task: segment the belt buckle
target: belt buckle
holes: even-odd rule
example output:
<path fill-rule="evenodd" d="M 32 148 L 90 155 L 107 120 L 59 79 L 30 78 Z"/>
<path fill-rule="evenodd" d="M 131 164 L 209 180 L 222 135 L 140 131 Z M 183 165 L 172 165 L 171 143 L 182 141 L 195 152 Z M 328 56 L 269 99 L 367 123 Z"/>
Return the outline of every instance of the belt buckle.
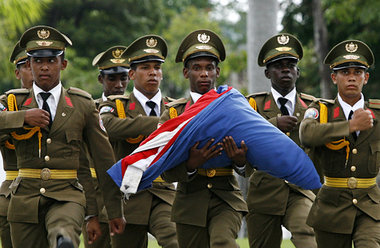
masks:
<path fill-rule="evenodd" d="M 214 177 L 216 174 L 216 170 L 214 169 L 207 169 L 206 171 L 207 177 Z"/>
<path fill-rule="evenodd" d="M 43 168 L 40 173 L 42 181 L 43 180 L 49 180 L 51 176 L 51 173 L 49 168 Z"/>
<path fill-rule="evenodd" d="M 350 177 L 347 182 L 348 188 L 353 189 L 357 188 L 357 183 L 358 183 L 356 178 L 354 177 Z"/>

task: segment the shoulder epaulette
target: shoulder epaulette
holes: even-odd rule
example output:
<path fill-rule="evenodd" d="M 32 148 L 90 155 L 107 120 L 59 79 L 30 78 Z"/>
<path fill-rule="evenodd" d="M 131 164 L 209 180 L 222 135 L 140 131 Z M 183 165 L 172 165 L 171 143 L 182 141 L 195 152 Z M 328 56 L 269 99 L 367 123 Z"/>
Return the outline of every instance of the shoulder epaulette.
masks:
<path fill-rule="evenodd" d="M 177 99 L 166 96 L 165 98 L 164 96 L 164 100 L 168 102 L 168 103 L 176 101 Z"/>
<path fill-rule="evenodd" d="M 180 105 L 185 104 L 189 101 L 188 100 L 187 98 L 182 98 L 175 100 L 167 104 L 166 107 L 172 107 Z"/>
<path fill-rule="evenodd" d="M 376 109 L 380 109 L 380 100 L 378 99 L 369 99 L 369 107 L 372 108 Z"/>
<path fill-rule="evenodd" d="M 319 101 L 323 103 L 334 104 L 335 104 L 335 100 L 331 99 L 316 98 L 316 101 Z"/>
<path fill-rule="evenodd" d="M 300 95 L 301 99 L 311 101 L 316 101 L 317 99 L 317 98 L 311 95 L 303 93 L 300 93 Z"/>
<path fill-rule="evenodd" d="M 129 100 L 129 96 L 127 95 L 110 95 L 106 98 L 109 100 L 113 101 L 117 99 L 122 99 Z"/>
<path fill-rule="evenodd" d="M 22 88 L 18 88 L 20 89 L 12 89 L 8 91 L 5 93 L 6 95 L 13 94 L 28 94 L 30 93 L 30 89 Z"/>
<path fill-rule="evenodd" d="M 77 95 L 90 99 L 92 99 L 92 95 L 87 92 L 81 89 L 74 87 L 69 87 L 67 91 L 69 94 L 73 94 Z"/>
<path fill-rule="evenodd" d="M 256 92 L 258 93 L 253 93 L 246 96 L 246 98 L 254 97 L 259 96 L 265 96 L 271 94 L 268 92 Z"/>

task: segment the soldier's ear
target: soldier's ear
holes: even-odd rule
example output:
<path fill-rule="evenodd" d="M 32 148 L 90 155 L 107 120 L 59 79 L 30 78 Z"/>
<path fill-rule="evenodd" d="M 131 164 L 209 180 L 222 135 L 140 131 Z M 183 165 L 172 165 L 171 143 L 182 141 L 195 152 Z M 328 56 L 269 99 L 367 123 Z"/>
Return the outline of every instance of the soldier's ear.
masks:
<path fill-rule="evenodd" d="M 271 77 L 268 69 L 266 68 L 264 72 L 264 73 L 266 77 L 266 78 L 271 79 Z"/>

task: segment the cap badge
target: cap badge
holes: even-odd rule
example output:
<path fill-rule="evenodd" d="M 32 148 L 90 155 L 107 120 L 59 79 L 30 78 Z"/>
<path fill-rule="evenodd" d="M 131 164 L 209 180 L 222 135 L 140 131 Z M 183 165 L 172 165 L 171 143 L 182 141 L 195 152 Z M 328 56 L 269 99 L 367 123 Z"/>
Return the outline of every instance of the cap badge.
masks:
<path fill-rule="evenodd" d="M 49 41 L 36 41 L 36 42 L 38 46 L 42 46 L 46 47 L 51 45 L 53 42 Z"/>
<path fill-rule="evenodd" d="M 208 45 L 198 45 L 197 44 L 196 49 L 203 50 L 208 50 L 212 49 L 212 47 Z"/>
<path fill-rule="evenodd" d="M 347 52 L 353 53 L 357 51 L 358 47 L 358 45 L 353 43 L 353 42 L 350 43 L 345 45 L 345 48 Z"/>
<path fill-rule="evenodd" d="M 289 51 L 293 48 L 287 47 L 278 47 L 274 49 L 278 50 L 276 51 L 285 52 Z"/>
<path fill-rule="evenodd" d="M 199 42 L 204 43 L 208 43 L 210 40 L 210 36 L 205 33 L 201 34 L 198 34 L 197 38 Z"/>
<path fill-rule="evenodd" d="M 50 32 L 49 30 L 41 29 L 42 30 L 38 30 L 37 33 L 37 34 L 40 39 L 46 39 L 50 36 Z"/>
<path fill-rule="evenodd" d="M 113 57 L 116 58 L 120 58 L 123 52 L 123 50 L 117 49 L 115 50 L 113 50 L 112 53 Z"/>
<path fill-rule="evenodd" d="M 360 56 L 351 54 L 347 54 L 349 55 L 344 55 L 343 57 L 348 60 L 356 60 L 360 58 Z"/>
<path fill-rule="evenodd" d="M 144 49 L 143 51 L 147 53 L 153 53 L 154 54 L 159 53 L 159 50 L 155 49 Z"/>
<path fill-rule="evenodd" d="M 289 41 L 289 36 L 285 35 L 280 35 L 282 36 L 278 36 L 277 39 L 277 40 L 280 45 L 284 45 L 288 43 Z"/>
<path fill-rule="evenodd" d="M 146 44 L 147 46 L 153 48 L 154 46 L 155 48 L 157 44 L 157 40 L 153 38 L 148 39 L 146 40 Z"/>

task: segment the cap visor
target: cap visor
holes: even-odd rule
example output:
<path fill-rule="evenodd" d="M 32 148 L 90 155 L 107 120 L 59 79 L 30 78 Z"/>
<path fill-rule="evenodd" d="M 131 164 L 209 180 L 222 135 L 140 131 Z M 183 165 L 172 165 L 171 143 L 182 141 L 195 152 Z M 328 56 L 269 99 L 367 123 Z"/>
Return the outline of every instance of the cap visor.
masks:
<path fill-rule="evenodd" d="M 113 67 L 101 70 L 102 73 L 108 75 L 113 74 L 128 73 L 129 69 L 125 67 L 119 66 L 115 67 Z"/>
<path fill-rule="evenodd" d="M 36 50 L 28 51 L 27 54 L 28 56 L 35 57 L 55 57 L 59 56 L 63 54 L 63 50 L 49 49 L 39 49 L 41 50 Z"/>

